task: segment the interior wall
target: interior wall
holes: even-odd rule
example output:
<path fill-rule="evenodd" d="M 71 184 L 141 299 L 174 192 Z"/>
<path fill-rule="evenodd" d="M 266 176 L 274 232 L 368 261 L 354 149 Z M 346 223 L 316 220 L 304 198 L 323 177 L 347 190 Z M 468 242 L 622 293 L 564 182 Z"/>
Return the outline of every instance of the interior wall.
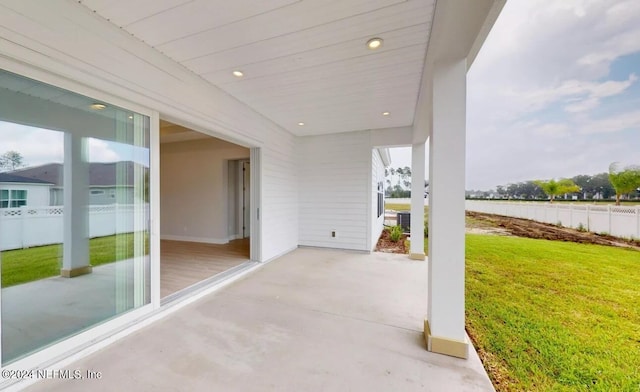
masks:
<path fill-rule="evenodd" d="M 225 183 L 232 178 L 229 174 L 232 164 L 228 160 L 248 159 L 249 149 L 213 138 L 207 139 L 161 144 L 160 164 L 161 224 L 161 238 L 166 239 L 211 243 L 226 243 L 230 240 L 229 230 L 232 226 L 228 211 L 233 211 L 229 205 L 231 188 L 238 189 Z"/>

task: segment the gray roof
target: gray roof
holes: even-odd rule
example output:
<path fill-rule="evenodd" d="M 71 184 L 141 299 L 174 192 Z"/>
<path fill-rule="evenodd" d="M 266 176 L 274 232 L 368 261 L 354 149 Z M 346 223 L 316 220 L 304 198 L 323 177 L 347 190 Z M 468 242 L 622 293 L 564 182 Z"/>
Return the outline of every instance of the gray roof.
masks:
<path fill-rule="evenodd" d="M 7 173 L 0 173 L 0 183 L 20 183 L 39 184 L 43 184 L 52 185 L 52 183 L 43 180 L 21 176 L 16 175 Z"/>
<path fill-rule="evenodd" d="M 118 162 L 108 163 L 93 162 L 89 164 L 89 174 L 90 186 L 134 186 L 134 166 L 141 165 L 131 161 L 122 161 Z M 55 184 L 57 186 L 63 186 L 63 165 L 59 163 L 51 163 L 43 165 L 15 170 L 11 174 L 47 183 Z M 145 166 L 144 171 L 149 170 Z"/>

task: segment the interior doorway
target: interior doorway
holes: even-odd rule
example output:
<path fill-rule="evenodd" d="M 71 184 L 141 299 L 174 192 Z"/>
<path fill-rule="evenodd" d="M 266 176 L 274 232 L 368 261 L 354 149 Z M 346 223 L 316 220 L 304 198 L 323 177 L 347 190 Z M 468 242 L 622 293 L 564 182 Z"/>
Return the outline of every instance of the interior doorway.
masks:
<path fill-rule="evenodd" d="M 251 217 L 250 210 L 250 161 L 246 160 L 242 162 L 242 202 L 242 215 L 243 223 L 242 221 L 243 238 L 249 238 L 250 236 Z"/>
<path fill-rule="evenodd" d="M 160 182 L 161 282 L 160 289 L 163 300 L 184 293 L 210 279 L 242 265 L 250 260 L 251 236 L 251 199 L 250 195 L 251 169 L 251 150 L 246 147 L 220 139 L 168 121 L 160 120 Z"/>
<path fill-rule="evenodd" d="M 232 160 L 228 161 L 228 204 L 227 211 L 229 222 L 229 239 L 250 239 L 251 235 L 251 170 L 250 160 L 246 159 L 240 160 Z"/>

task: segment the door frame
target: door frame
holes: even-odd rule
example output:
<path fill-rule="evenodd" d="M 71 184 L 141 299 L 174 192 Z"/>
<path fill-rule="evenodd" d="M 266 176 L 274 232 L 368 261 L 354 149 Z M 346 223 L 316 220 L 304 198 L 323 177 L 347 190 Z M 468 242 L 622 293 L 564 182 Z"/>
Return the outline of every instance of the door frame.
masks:
<path fill-rule="evenodd" d="M 250 222 L 250 260 L 262 262 L 262 235 L 263 231 L 262 224 L 263 219 L 262 200 L 262 149 L 258 147 L 252 147 L 250 150 L 250 206 L 251 213 Z"/>

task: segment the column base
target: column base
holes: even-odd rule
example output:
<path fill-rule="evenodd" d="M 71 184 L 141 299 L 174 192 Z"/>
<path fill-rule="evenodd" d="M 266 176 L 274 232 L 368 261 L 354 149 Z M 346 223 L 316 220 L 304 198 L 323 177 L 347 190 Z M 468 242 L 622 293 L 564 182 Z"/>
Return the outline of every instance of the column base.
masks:
<path fill-rule="evenodd" d="M 61 269 L 60 274 L 63 277 L 67 278 L 71 278 L 83 275 L 92 273 L 92 266 L 81 266 L 83 267 L 78 267 L 70 269 Z"/>
<path fill-rule="evenodd" d="M 409 258 L 412 260 L 424 260 L 426 259 L 426 255 L 423 253 L 410 253 Z"/>
<path fill-rule="evenodd" d="M 461 341 L 440 337 L 433 336 L 431 333 L 429 323 L 426 318 L 424 321 L 424 336 L 428 351 L 464 359 L 468 359 L 469 343 L 468 341 Z"/>

